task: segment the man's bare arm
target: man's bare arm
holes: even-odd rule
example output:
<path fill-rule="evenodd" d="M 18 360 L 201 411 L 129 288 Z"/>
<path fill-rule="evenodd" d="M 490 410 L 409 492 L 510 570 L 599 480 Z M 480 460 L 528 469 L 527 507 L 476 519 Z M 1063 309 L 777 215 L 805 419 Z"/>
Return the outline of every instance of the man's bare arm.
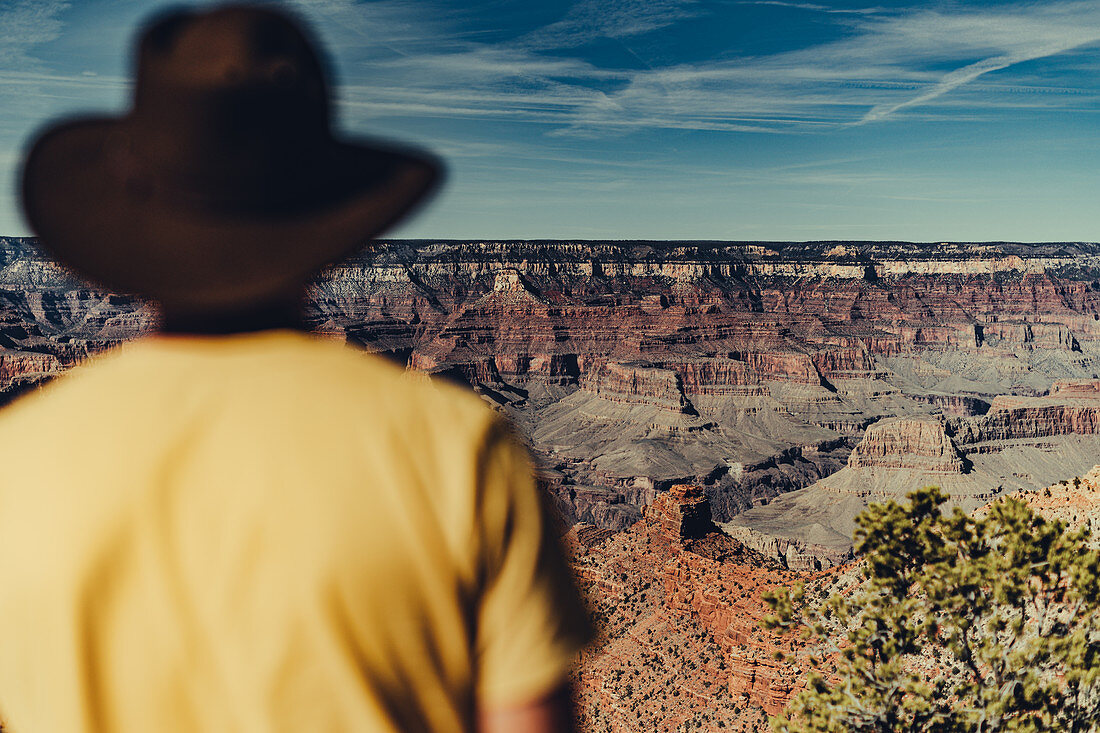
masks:
<path fill-rule="evenodd" d="M 479 714 L 478 729 L 479 733 L 575 733 L 576 729 L 571 690 L 567 684 L 549 696 L 525 704 L 484 710 Z"/>

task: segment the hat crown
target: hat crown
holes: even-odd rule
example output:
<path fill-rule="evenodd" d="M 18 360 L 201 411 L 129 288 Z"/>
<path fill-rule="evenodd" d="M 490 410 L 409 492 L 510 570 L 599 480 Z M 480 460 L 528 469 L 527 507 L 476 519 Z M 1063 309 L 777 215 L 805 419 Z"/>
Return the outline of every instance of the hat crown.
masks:
<path fill-rule="evenodd" d="M 156 171 L 168 189 L 200 192 L 213 203 L 253 201 L 274 206 L 303 195 L 299 187 L 313 156 L 330 141 L 328 85 L 319 59 L 302 31 L 283 14 L 269 9 L 244 6 L 225 6 L 208 12 L 177 11 L 152 24 L 140 38 L 134 106 L 129 116 L 136 133 L 131 138 L 131 151 L 141 162 L 138 166 Z"/>
<path fill-rule="evenodd" d="M 298 27 L 282 14 L 269 9 L 241 6 L 226 6 L 204 13 L 185 11 L 173 12 L 150 26 L 139 42 L 137 78 L 138 104 L 141 92 L 151 87 L 169 85 L 211 90 L 256 89 L 309 92 L 319 100 L 327 98 L 327 86 L 321 64 L 310 42 Z"/>

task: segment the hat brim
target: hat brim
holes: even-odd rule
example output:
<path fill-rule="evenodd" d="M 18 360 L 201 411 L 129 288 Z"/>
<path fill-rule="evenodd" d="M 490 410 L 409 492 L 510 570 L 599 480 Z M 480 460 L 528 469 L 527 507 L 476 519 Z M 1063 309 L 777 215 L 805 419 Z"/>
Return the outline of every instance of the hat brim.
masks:
<path fill-rule="evenodd" d="M 86 117 L 55 125 L 37 137 L 26 158 L 21 175 L 24 212 L 42 247 L 74 272 L 106 288 L 155 300 L 168 309 L 197 313 L 230 311 L 276 300 L 300 290 L 320 269 L 357 251 L 423 201 L 439 179 L 443 167 L 428 155 L 370 142 L 329 140 L 323 151 L 323 164 L 316 172 L 325 196 L 273 213 L 245 213 L 182 205 L 178 201 L 136 190 L 113 170 L 109 160 L 111 141 L 125 132 L 124 118 Z"/>

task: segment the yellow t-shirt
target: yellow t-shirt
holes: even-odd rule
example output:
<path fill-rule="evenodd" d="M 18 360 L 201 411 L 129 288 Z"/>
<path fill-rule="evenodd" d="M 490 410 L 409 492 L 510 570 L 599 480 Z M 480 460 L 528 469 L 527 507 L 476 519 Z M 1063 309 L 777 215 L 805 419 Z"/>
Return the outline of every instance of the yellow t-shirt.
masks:
<path fill-rule="evenodd" d="M 326 338 L 280 330 L 230 336 L 146 338 L 114 349 L 0 412 L 0 715 L 12 733 L 228 731 L 459 731 L 472 729 L 475 707 L 520 704 L 537 699 L 562 683 L 589 630 L 532 477 L 528 456 L 502 420 L 475 396 L 456 387 L 409 377 L 396 365 Z"/>

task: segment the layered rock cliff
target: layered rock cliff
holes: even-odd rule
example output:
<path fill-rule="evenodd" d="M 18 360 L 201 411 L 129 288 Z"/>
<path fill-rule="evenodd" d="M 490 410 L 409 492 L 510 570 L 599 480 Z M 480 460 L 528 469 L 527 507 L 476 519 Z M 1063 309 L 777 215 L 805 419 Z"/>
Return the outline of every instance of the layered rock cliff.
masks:
<path fill-rule="evenodd" d="M 849 457 L 846 467 L 806 488 L 782 496 L 769 503 L 736 516 L 726 525 L 727 531 L 751 547 L 788 562 L 793 568 L 812 568 L 844 561 L 851 557 L 853 518 L 871 501 L 902 499 L 906 493 L 925 485 L 938 485 L 949 493 L 953 503 L 969 512 L 998 496 L 1014 492 L 1033 492 L 1051 483 L 1084 473 L 1100 458 L 1100 380 L 1057 381 L 1048 395 L 1041 397 L 997 396 L 985 415 L 946 418 L 934 417 L 886 419 L 869 427 Z"/>
<path fill-rule="evenodd" d="M 609 401 L 632 405 L 652 405 L 678 413 L 687 414 L 697 413 L 685 395 L 681 378 L 675 371 L 636 364 L 623 364 L 610 362 L 598 366 L 586 372 L 582 386 L 596 396 Z"/>
<path fill-rule="evenodd" d="M 1069 424 L 1065 436 L 1088 431 L 1090 408 L 1010 408 L 1002 396 L 1040 397 L 1095 378 L 1100 351 L 1100 246 L 1092 244 L 837 242 L 525 242 L 384 241 L 361 256 L 332 268 L 312 286 L 305 312 L 310 325 L 417 369 L 467 384 L 528 431 L 549 487 L 570 521 L 582 520 L 617 529 L 630 525 L 655 494 L 679 482 L 702 484 L 719 522 L 849 467 L 849 453 L 869 426 L 893 418 L 949 417 L 947 433 L 966 460 L 992 440 L 1039 440 Z M 40 256 L 29 240 L 0 239 L 0 347 L 9 352 L 8 398 L 96 351 L 150 329 L 156 314 L 136 301 L 85 287 Z M 869 440 L 856 461 L 951 460 L 947 450 L 937 458 L 897 444 L 901 460 Z M 878 491 L 834 482 L 837 491 Z M 967 422 L 996 402 L 985 422 Z"/>
<path fill-rule="evenodd" d="M 962 473 L 964 468 L 963 458 L 947 433 L 941 420 L 933 417 L 919 418 L 894 418 L 880 421 L 867 429 L 862 439 L 850 455 L 847 464 L 852 469 L 882 468 L 889 469 L 915 469 L 925 473 Z"/>
<path fill-rule="evenodd" d="M 977 418 L 951 420 L 948 426 L 956 440 L 962 444 L 978 444 L 990 441 L 1001 441 L 1021 439 L 1033 439 L 1067 434 L 1094 435 L 1100 432 L 1100 390 L 1092 391 L 1095 387 L 1083 388 L 1080 381 L 1073 394 L 1062 388 L 1054 390 L 1049 397 L 1031 398 L 997 396 L 986 414 Z"/>

